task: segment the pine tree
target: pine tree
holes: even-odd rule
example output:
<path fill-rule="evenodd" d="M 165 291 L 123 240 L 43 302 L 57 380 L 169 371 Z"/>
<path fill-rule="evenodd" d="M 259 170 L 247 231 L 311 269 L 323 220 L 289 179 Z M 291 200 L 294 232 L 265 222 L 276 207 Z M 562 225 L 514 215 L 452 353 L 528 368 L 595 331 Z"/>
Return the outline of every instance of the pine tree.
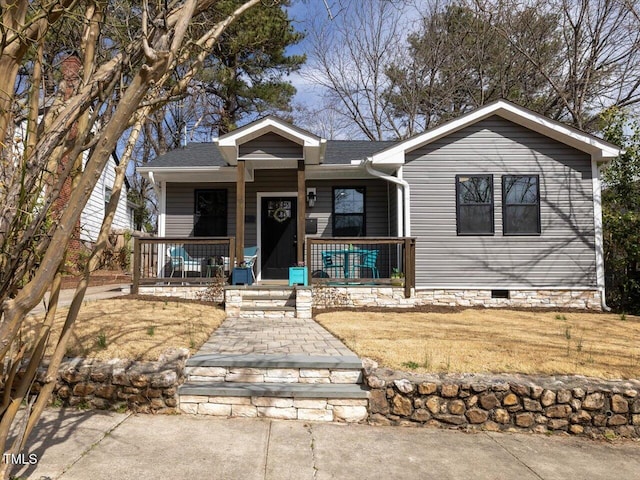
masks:
<path fill-rule="evenodd" d="M 287 55 L 286 49 L 302 40 L 303 34 L 294 30 L 286 10 L 287 2 L 281 2 L 280 7 L 276 8 L 262 5 L 245 16 L 227 30 L 207 61 L 203 71 L 201 85 L 206 95 L 208 104 L 214 107 L 213 111 L 206 112 L 211 130 L 217 128 L 217 133 L 221 135 L 235 129 L 244 118 L 251 115 L 277 112 L 282 114 L 291 110 L 290 103 L 296 89 L 284 78 L 289 74 L 299 69 L 305 60 L 305 55 Z M 240 2 L 236 0 L 229 0 L 223 3 L 223 13 L 236 7 Z"/>

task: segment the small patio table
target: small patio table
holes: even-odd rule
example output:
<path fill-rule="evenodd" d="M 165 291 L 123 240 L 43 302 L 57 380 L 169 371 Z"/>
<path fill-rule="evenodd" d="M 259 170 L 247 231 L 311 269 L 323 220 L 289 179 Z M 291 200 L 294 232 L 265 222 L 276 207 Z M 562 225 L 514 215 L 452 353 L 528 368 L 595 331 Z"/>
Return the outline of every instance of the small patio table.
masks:
<path fill-rule="evenodd" d="M 351 277 L 350 272 L 350 267 L 351 263 L 350 259 L 352 255 L 362 255 L 369 254 L 372 250 L 362 249 L 343 249 L 339 250 L 327 250 L 322 252 L 322 254 L 325 254 L 338 256 L 342 255 L 344 258 L 344 278 L 347 279 Z"/>

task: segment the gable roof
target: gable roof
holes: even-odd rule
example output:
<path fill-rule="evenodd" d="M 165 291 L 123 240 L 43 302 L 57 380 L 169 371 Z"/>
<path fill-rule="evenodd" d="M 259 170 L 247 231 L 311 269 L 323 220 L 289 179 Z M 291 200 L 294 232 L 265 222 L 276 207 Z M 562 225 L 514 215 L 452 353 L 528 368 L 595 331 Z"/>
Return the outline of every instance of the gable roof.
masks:
<path fill-rule="evenodd" d="M 592 159 L 599 161 L 604 161 L 617 157 L 621 150 L 616 146 L 599 138 L 558 122 L 525 108 L 505 100 L 498 100 L 434 128 L 405 140 L 376 153 L 370 157 L 373 164 L 403 164 L 405 154 L 489 117 L 495 115 L 568 145 L 591 155 Z"/>
<path fill-rule="evenodd" d="M 228 165 L 237 165 L 238 149 L 239 145 L 259 137 L 267 133 L 274 133 L 303 147 L 305 164 L 319 164 L 323 159 L 326 140 L 319 137 L 305 130 L 294 126 L 283 120 L 271 115 L 269 115 L 239 128 L 220 137 L 214 141 L 218 146 L 222 155 L 226 161 Z"/>
<path fill-rule="evenodd" d="M 170 151 L 158 157 L 145 166 L 137 168 L 142 173 L 162 168 L 167 172 L 175 169 L 221 167 L 233 166 L 237 164 L 238 146 L 272 131 L 304 147 L 306 163 L 316 164 L 321 162 L 326 165 L 353 165 L 369 158 L 374 165 L 400 165 L 404 163 L 405 154 L 489 117 L 496 115 L 590 154 L 597 161 L 605 161 L 619 156 L 620 148 L 599 138 L 545 117 L 537 113 L 504 100 L 499 100 L 404 141 L 332 140 L 325 140 L 273 116 L 269 116 L 251 123 L 222 136 L 213 143 L 193 143 Z"/>

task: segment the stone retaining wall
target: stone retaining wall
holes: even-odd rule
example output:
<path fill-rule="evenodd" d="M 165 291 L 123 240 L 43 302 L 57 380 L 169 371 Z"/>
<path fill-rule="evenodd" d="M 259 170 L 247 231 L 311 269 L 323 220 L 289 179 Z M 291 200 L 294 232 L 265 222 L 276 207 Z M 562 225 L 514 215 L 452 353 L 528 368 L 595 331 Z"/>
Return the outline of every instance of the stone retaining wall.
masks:
<path fill-rule="evenodd" d="M 549 377 L 469 375 L 412 375 L 385 369 L 367 369 L 365 373 L 366 382 L 371 389 L 369 403 L 369 421 L 375 424 L 417 424 L 473 430 L 504 431 L 529 431 L 539 433 L 558 431 L 594 437 L 608 436 L 640 437 L 640 381 L 603 381 L 581 377 Z"/>
<path fill-rule="evenodd" d="M 596 310 L 601 310 L 600 293 L 596 290 L 509 290 L 509 298 L 492 298 L 491 290 L 472 290 L 418 289 L 413 291 L 411 298 L 404 298 L 404 288 L 397 287 L 355 286 L 344 287 L 338 286 L 327 286 L 325 287 L 314 287 L 314 307 L 323 308 L 332 307 L 411 307 L 425 305 L 448 306 L 518 307 L 572 308 Z"/>
<path fill-rule="evenodd" d="M 188 353 L 188 349 L 181 349 L 162 355 L 157 362 L 134 362 L 126 360 L 114 360 L 104 361 L 80 358 L 67 359 L 62 363 L 58 380 L 54 391 L 53 398 L 64 405 L 82 408 L 113 409 L 126 407 L 136 412 L 175 412 L 177 405 L 177 390 L 184 378 L 184 367 Z M 35 389 L 41 388 L 46 374 L 46 365 L 38 371 Z"/>

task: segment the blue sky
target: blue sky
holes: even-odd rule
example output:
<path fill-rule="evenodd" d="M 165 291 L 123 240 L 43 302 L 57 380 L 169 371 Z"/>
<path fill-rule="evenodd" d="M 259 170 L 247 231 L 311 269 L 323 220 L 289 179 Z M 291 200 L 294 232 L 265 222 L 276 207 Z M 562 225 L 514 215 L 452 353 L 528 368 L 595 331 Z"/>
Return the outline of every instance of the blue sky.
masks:
<path fill-rule="evenodd" d="M 311 21 L 315 19 L 322 20 L 329 26 L 332 24 L 323 0 L 294 0 L 289 8 L 289 15 L 296 30 L 304 32 L 306 31 Z M 319 88 L 313 85 L 300 74 L 300 72 L 296 72 L 288 78 L 296 88 L 297 92 L 294 102 L 310 105 L 316 105 L 320 100 L 321 93 Z M 309 39 L 305 38 L 300 43 L 289 48 L 287 53 L 294 54 L 308 54 L 311 48 L 309 44 Z M 331 0 L 326 0 L 333 15 L 340 14 L 340 9 L 336 2 Z M 302 66 L 302 72 L 307 66 Z"/>
<path fill-rule="evenodd" d="M 343 16 L 347 14 L 346 10 L 349 5 L 356 5 L 349 2 L 374 2 L 370 0 L 292 0 L 292 5 L 288 7 L 289 15 L 296 30 L 304 32 L 309 28 L 312 22 L 320 24 L 330 33 L 334 24 L 339 23 Z M 309 58 L 306 64 L 302 67 L 300 72 L 292 74 L 289 79 L 296 88 L 298 92 L 293 102 L 316 107 L 322 101 L 322 90 L 313 84 L 301 74 L 310 69 Z M 424 2 L 417 1 L 413 3 L 398 2 L 398 8 L 403 10 L 402 23 L 406 25 L 407 30 L 415 29 L 414 22 L 422 16 L 420 11 L 424 6 Z M 298 44 L 289 48 L 288 52 L 292 54 L 307 54 L 308 58 L 312 48 L 310 38 L 305 38 Z M 335 19 L 329 18 L 329 11 Z"/>

